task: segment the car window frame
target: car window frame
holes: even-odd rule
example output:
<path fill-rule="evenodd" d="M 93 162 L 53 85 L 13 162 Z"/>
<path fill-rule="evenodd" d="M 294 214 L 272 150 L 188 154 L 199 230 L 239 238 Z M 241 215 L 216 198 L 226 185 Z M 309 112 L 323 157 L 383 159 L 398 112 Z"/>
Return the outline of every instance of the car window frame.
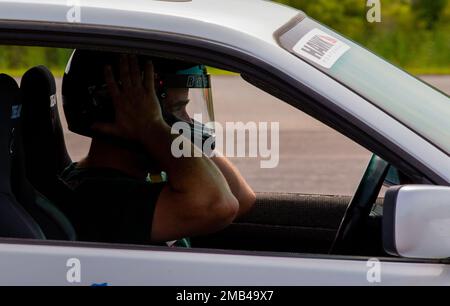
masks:
<path fill-rule="evenodd" d="M 392 152 L 399 148 L 392 144 L 388 147 L 385 138 L 356 118 L 352 118 L 341 110 L 330 107 L 324 110 L 323 105 L 328 105 L 325 97 L 320 97 L 297 81 L 283 74 L 268 64 L 236 49 L 198 38 L 187 37 L 171 33 L 155 32 L 148 30 L 115 28 L 111 26 L 105 26 L 78 24 L 55 23 L 40 21 L 9 21 L 1 20 L 0 25 L 0 45 L 40 46 L 60 48 L 93 48 L 97 50 L 131 52 L 139 52 L 162 56 L 170 50 L 170 54 L 185 60 L 200 60 L 206 64 L 219 68 L 240 73 L 246 81 L 315 118 L 380 156 L 398 162 L 402 170 L 424 179 L 427 183 L 448 184 L 441 178 L 431 175 L 416 165 L 418 161 L 414 159 L 404 160 L 406 152 L 402 150 L 398 152 Z M 91 247 L 98 248 L 162 250 L 153 246 L 134 246 L 117 244 L 109 244 L 59 241 L 55 242 L 0 238 L 0 243 L 59 245 L 75 247 Z M 367 257 L 314 254 L 312 258 L 355 260 L 367 260 Z M 240 254 L 255 255 L 267 254 L 259 252 L 230 251 L 229 254 Z M 276 252 L 270 254 L 285 257 L 291 253 Z M 399 260 L 403 262 L 412 262 L 408 259 L 386 258 L 386 260 Z M 219 254 L 226 251 L 213 250 L 207 249 L 206 251 Z M 182 250 L 182 252 L 198 252 L 203 249 Z M 305 258 L 311 256 L 301 253 L 293 255 Z M 300 108 L 298 100 L 304 103 Z M 178 50 L 183 46 L 183 54 Z M 163 247 L 165 251 L 174 249 Z M 433 261 L 433 263 L 442 263 L 442 261 Z M 426 260 L 419 263 L 430 263 Z"/>

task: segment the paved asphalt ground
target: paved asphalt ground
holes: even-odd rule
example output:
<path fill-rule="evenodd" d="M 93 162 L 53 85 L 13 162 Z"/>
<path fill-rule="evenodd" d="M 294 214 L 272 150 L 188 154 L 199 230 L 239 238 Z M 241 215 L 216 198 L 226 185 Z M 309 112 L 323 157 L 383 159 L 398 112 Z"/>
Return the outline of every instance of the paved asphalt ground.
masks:
<path fill-rule="evenodd" d="M 361 177 L 371 155 L 368 151 L 323 124 L 248 84 L 239 77 L 233 76 L 217 76 L 213 78 L 214 97 L 216 118 L 217 122 L 236 121 L 248 122 L 253 121 L 280 122 L 280 139 L 279 166 L 273 169 L 260 169 L 260 159 L 252 158 L 231 158 L 232 162 L 238 167 L 255 191 L 270 191 L 352 195 Z M 77 160 L 86 154 L 90 140 L 71 133 L 65 129 L 66 142 L 73 160 Z M 423 79 L 450 95 L 450 76 L 439 77 L 428 76 Z M 65 120 L 62 125 L 66 128 Z M 60 88 L 60 79 L 57 86 Z"/>

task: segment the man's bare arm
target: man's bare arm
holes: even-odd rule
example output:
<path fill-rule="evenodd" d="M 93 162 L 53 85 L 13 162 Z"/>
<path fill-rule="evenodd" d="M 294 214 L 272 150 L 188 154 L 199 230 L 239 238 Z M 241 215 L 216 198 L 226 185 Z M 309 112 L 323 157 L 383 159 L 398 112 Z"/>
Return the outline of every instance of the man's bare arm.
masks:
<path fill-rule="evenodd" d="M 237 216 L 238 218 L 247 213 L 253 206 L 256 200 L 256 196 L 254 192 L 242 176 L 239 171 L 226 157 L 222 156 L 217 156 L 217 152 L 215 156 L 211 157 L 211 159 L 220 170 L 224 176 L 227 181 L 230 188 L 239 203 L 239 211 Z"/>

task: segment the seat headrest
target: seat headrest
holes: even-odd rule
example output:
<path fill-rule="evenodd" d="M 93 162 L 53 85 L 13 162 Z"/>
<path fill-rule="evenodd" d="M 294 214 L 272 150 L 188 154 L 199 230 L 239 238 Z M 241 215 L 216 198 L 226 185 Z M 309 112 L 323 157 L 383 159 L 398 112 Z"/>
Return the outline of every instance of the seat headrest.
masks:
<path fill-rule="evenodd" d="M 14 148 L 14 130 L 20 118 L 21 107 L 20 100 L 20 90 L 15 80 L 9 76 L 4 74 L 0 74 L 0 170 L 0 193 L 11 193 L 10 175 L 11 171 L 11 158 Z"/>
<path fill-rule="evenodd" d="M 22 133 L 25 151 L 31 153 L 26 155 L 26 162 L 27 176 L 33 184 L 38 190 L 46 189 L 46 186 L 40 186 L 40 182 L 43 184 L 53 180 L 55 175 L 60 174 L 71 162 L 66 147 L 58 110 L 55 79 L 50 71 L 44 66 L 38 66 L 30 69 L 23 76 L 21 82 L 21 87 L 23 99 L 22 122 Z"/>

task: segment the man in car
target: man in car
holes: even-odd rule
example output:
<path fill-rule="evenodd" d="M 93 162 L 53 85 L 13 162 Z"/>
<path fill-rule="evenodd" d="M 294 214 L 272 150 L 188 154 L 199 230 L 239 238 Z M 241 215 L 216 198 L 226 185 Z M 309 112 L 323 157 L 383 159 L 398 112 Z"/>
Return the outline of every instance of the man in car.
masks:
<path fill-rule="evenodd" d="M 203 86 L 201 80 L 206 78 L 190 71 L 200 66 L 174 61 L 162 60 L 151 62 L 139 56 L 76 50 L 69 62 L 63 81 L 63 104 L 70 131 L 93 138 L 88 156 L 63 171 L 62 178 L 73 191 L 75 198 L 63 209 L 73 223 L 81 240 L 126 243 L 160 243 L 214 232 L 224 228 L 251 208 L 255 201 L 255 195 L 238 171 L 225 157 L 208 157 L 195 146 L 192 139 L 188 140 L 192 157 L 175 158 L 171 151 L 172 142 L 178 135 L 171 134 L 171 125 L 177 121 L 193 122 L 187 112 L 189 91 Z M 188 87 L 182 80 L 188 80 Z"/>

